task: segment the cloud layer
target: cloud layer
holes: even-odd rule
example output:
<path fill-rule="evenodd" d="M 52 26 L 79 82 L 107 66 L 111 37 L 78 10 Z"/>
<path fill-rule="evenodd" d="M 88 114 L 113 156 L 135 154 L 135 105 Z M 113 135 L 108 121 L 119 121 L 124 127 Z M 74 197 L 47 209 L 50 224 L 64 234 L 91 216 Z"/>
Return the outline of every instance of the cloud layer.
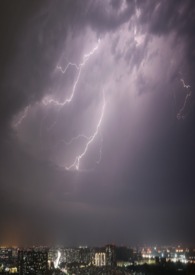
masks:
<path fill-rule="evenodd" d="M 1 168 L 0 189 L 2 214 L 0 223 L 1 243 L 24 244 L 61 242 L 65 245 L 117 243 L 170 242 L 194 242 L 193 233 L 195 226 L 192 216 L 194 209 L 193 190 L 194 174 L 193 170 L 194 150 L 194 61 L 194 15 L 195 9 L 193 1 L 91 1 L 46 1 L 27 4 L 22 0 L 10 5 L 3 4 L 1 20 L 2 37 L 1 54 L 2 65 L 1 82 L 1 158 Z M 78 171 L 74 169 L 65 170 L 84 152 Z M 87 148 L 87 143 L 97 130 L 99 130 Z M 190 87 L 190 93 L 182 84 L 181 79 Z M 64 105 L 59 104 L 70 98 L 70 102 Z M 102 115 L 104 99 L 106 104 L 104 114 Z"/>

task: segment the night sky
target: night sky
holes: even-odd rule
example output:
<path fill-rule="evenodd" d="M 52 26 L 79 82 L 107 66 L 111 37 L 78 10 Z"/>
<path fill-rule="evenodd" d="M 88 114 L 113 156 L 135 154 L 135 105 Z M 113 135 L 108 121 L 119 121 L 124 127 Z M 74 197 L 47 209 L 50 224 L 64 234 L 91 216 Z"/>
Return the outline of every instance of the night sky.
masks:
<path fill-rule="evenodd" d="M 66 246 L 75 245 L 103 245 L 109 243 L 128 245 L 143 244 L 174 244 L 195 245 L 195 98 L 194 94 L 195 78 L 195 0 L 66 0 L 46 1 L 6 0 L 0 2 L 0 162 L 0 245 L 62 244 Z"/>

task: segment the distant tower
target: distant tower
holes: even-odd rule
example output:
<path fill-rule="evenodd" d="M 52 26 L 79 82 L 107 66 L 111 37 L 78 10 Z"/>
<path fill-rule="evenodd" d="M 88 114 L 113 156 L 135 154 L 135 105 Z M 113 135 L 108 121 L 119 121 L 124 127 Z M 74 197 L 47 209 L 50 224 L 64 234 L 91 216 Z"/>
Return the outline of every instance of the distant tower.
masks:
<path fill-rule="evenodd" d="M 113 245 L 109 245 L 111 244 L 107 245 L 106 245 L 105 249 L 106 253 L 106 265 L 109 266 L 116 266 L 116 247 Z"/>

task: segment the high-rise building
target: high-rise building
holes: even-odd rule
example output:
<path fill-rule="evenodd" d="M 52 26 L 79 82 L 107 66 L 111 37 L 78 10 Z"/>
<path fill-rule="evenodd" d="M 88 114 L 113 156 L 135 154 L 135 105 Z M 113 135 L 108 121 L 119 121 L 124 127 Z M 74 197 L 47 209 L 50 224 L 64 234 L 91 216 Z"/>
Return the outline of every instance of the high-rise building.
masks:
<path fill-rule="evenodd" d="M 12 250 L 11 248 L 1 247 L 0 248 L 0 263 L 7 263 L 11 262 L 12 258 Z"/>
<path fill-rule="evenodd" d="M 41 275 L 45 275 L 47 273 L 48 267 L 48 253 L 45 249 L 45 251 L 27 250 L 19 250 L 18 253 L 18 270 L 20 275 L 33 274 Z"/>
<path fill-rule="evenodd" d="M 104 252 L 99 252 L 95 253 L 95 266 L 99 267 L 107 265 L 106 264 L 106 253 Z"/>
<path fill-rule="evenodd" d="M 106 245 L 105 249 L 106 255 L 106 265 L 109 266 L 116 266 L 116 246 L 114 245 Z"/>

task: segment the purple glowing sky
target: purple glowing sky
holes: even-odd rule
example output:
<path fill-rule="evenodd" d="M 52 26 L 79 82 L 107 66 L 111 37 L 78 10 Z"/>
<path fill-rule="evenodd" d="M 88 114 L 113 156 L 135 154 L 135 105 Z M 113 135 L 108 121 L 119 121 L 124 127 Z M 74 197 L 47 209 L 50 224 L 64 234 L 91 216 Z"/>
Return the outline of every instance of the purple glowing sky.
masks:
<path fill-rule="evenodd" d="M 165 242 L 195 242 L 193 233 L 195 224 L 191 216 L 195 207 L 193 197 L 195 176 L 193 168 L 195 153 L 194 140 L 195 136 L 194 127 L 194 31 L 195 5 L 193 1 L 140 1 L 115 0 L 97 1 L 44 1 L 40 3 L 31 1 L 27 4 L 21 0 L 16 3 L 3 4 L 1 20 L 2 37 L 1 54 L 2 65 L 1 84 L 2 98 L 1 103 L 1 170 L 0 187 L 2 216 L 0 224 L 1 242 L 32 244 L 36 243 L 61 242 L 66 245 L 79 244 L 102 244 L 110 242 L 122 243 Z"/>

